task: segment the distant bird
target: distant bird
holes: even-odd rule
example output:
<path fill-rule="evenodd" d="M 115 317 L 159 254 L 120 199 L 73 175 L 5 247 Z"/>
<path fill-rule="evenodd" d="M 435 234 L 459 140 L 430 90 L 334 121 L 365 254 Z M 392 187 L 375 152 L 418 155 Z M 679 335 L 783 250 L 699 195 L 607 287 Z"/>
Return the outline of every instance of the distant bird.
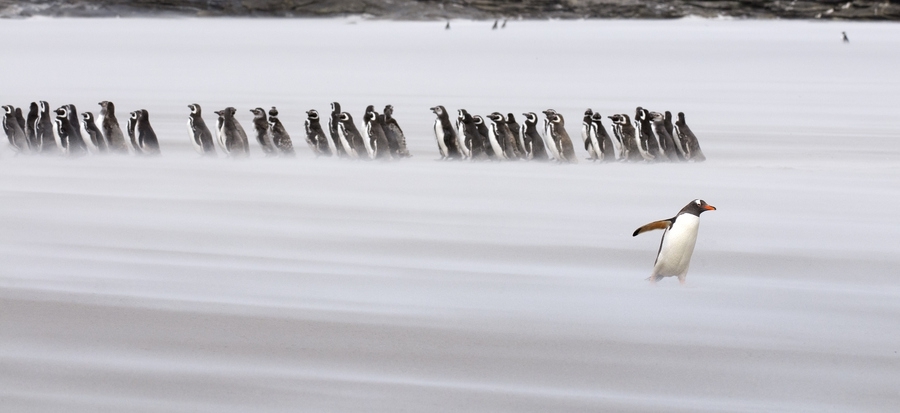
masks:
<path fill-rule="evenodd" d="M 153 156 L 161 154 L 157 136 L 154 131 L 150 123 L 148 110 L 142 109 L 137 112 L 137 123 L 135 129 L 136 140 L 141 154 Z"/>
<path fill-rule="evenodd" d="M 189 137 L 194 148 L 200 155 L 216 156 L 216 151 L 213 137 L 202 116 L 202 107 L 198 104 L 194 103 L 187 106 L 191 110 L 187 124 Z"/>
<path fill-rule="evenodd" d="M 40 142 L 41 154 L 54 154 L 58 153 L 60 149 L 57 144 L 54 134 L 54 121 L 50 114 L 50 110 L 48 102 L 40 100 L 39 105 L 38 117 L 35 122 L 35 137 L 36 141 Z"/>
<path fill-rule="evenodd" d="M 445 159 L 454 160 L 462 157 L 458 144 L 456 132 L 450 121 L 449 116 L 444 107 L 439 105 L 431 108 L 430 109 L 437 117 L 434 123 L 434 131 L 436 139 L 441 155 L 441 159 Z"/>
<path fill-rule="evenodd" d="M 445 30 L 450 30 L 451 26 L 450 25 L 450 21 L 447 21 L 445 26 Z"/>
<path fill-rule="evenodd" d="M 99 126 L 108 145 L 109 153 L 129 154 L 129 151 L 127 142 L 115 115 L 115 105 L 109 101 L 103 101 L 99 103 L 101 110 L 98 116 Z"/>
<path fill-rule="evenodd" d="M 293 157 L 295 154 L 291 138 L 278 117 L 278 111 L 276 107 L 272 106 L 268 112 L 268 122 L 270 129 L 272 141 L 275 147 L 280 151 L 282 156 Z M 319 142 L 319 152 L 324 156 L 331 156 L 331 152 L 326 135 L 322 132 Z M 318 129 L 321 131 L 321 127 Z"/>
<path fill-rule="evenodd" d="M 599 146 L 598 157 L 597 159 L 602 162 L 611 162 L 616 160 L 616 148 L 606 129 L 602 123 L 603 116 L 598 112 L 592 114 L 592 124 L 591 133 Z"/>
<path fill-rule="evenodd" d="M 613 131 L 617 138 L 621 143 L 619 160 L 629 162 L 638 162 L 645 159 L 637 141 L 636 131 L 628 115 L 622 114 L 609 116 L 613 123 Z"/>
<path fill-rule="evenodd" d="M 82 156 L 87 153 L 87 148 L 85 143 L 81 137 L 80 133 L 75 133 L 78 129 L 77 124 L 72 125 L 69 114 L 69 105 L 65 105 L 55 110 L 56 117 L 55 120 L 56 130 L 56 135 L 59 140 L 58 144 L 64 154 L 73 157 Z"/>
<path fill-rule="evenodd" d="M 661 155 L 663 155 L 671 162 L 685 161 L 684 157 L 674 139 L 667 131 L 665 125 L 664 114 L 657 112 L 650 112 L 650 119 L 659 142 Z"/>
<path fill-rule="evenodd" d="M 217 133 L 221 144 L 226 155 L 233 158 L 242 158 L 249 157 L 249 142 L 246 133 L 238 121 L 235 117 L 237 110 L 233 107 L 229 107 L 222 110 L 214 112 L 219 116 L 217 123 Z"/>
<path fill-rule="evenodd" d="M 31 151 L 27 136 L 21 125 L 16 118 L 15 107 L 7 105 L 2 107 L 5 112 L 2 122 L 3 129 L 7 136 L 10 144 L 18 153 L 27 153 Z"/>
<path fill-rule="evenodd" d="M 534 112 L 522 113 L 525 118 L 522 128 L 522 134 L 524 149 L 528 160 L 546 161 L 550 158 L 547 153 L 544 141 L 541 137 L 537 127 L 538 123 L 538 116 Z"/>
<path fill-rule="evenodd" d="M 307 120 L 305 121 L 306 141 L 308 145 L 313 151 L 316 156 L 332 156 L 327 137 L 321 126 L 321 119 L 319 114 L 316 110 L 312 109 L 307 111 Z"/>
<path fill-rule="evenodd" d="M 547 127 L 548 135 L 552 144 L 556 146 L 559 154 L 558 162 L 577 163 L 578 161 L 574 150 L 574 146 L 565 128 L 565 124 L 564 117 L 559 113 L 551 109 L 544 111 L 548 122 Z"/>
<path fill-rule="evenodd" d="M 389 160 L 392 158 L 390 145 L 384 131 L 380 118 L 380 114 L 374 110 L 374 105 L 369 105 L 366 109 L 363 118 L 363 124 L 365 127 L 365 139 L 367 149 L 372 159 Z"/>
<path fill-rule="evenodd" d="M 665 277 L 673 276 L 678 277 L 680 283 L 684 285 L 692 254 L 695 247 L 699 226 L 699 217 L 702 212 L 716 210 L 716 208 L 699 199 L 695 199 L 682 208 L 675 217 L 650 223 L 643 226 L 634 231 L 633 236 L 649 231 L 659 229 L 665 230 L 649 281 L 654 283 Z"/>
<path fill-rule="evenodd" d="M 342 112 L 338 119 L 338 131 L 343 147 L 346 149 L 348 156 L 354 159 L 369 159 L 365 142 L 360 132 L 356 126 L 350 113 L 346 112 Z"/>
<path fill-rule="evenodd" d="M 682 147 L 685 148 L 685 156 L 689 161 L 700 162 L 707 160 L 701 149 L 697 138 L 686 123 L 684 113 L 679 111 L 675 127 L 676 134 L 681 143 Z"/>
<path fill-rule="evenodd" d="M 499 152 L 501 155 L 497 155 L 498 153 L 494 148 L 490 140 L 490 131 L 483 118 L 479 115 L 472 116 L 474 124 L 481 138 L 485 154 L 490 159 L 496 159 L 502 155 L 502 151 Z"/>
<path fill-rule="evenodd" d="M 844 43 L 849 43 L 849 39 L 846 33 L 847 32 L 842 32 L 842 39 Z"/>
<path fill-rule="evenodd" d="M 335 152 L 339 158 L 347 157 L 349 148 L 345 148 L 342 143 L 338 129 L 340 121 L 341 105 L 337 102 L 331 102 L 331 115 L 328 122 L 329 133 L 335 148 Z"/>
<path fill-rule="evenodd" d="M 493 22 L 492 30 L 496 30 L 498 27 L 498 20 L 495 20 L 494 24 Z"/>
<path fill-rule="evenodd" d="M 98 153 L 106 153 L 108 150 L 108 145 L 99 128 L 96 124 L 92 112 L 83 112 L 82 114 L 82 123 L 81 121 L 83 136 L 87 136 Z"/>
<path fill-rule="evenodd" d="M 502 25 L 501 24 L 501 29 L 505 29 L 505 28 L 507 24 L 507 19 L 504 19 Z"/>
<path fill-rule="evenodd" d="M 250 109 L 250 112 L 254 114 L 253 122 L 255 137 L 257 141 L 263 150 L 264 154 L 267 156 L 277 156 L 277 150 L 272 140 L 266 111 L 259 107 L 254 109 Z"/>
<path fill-rule="evenodd" d="M 396 153 L 393 155 L 400 157 L 410 157 L 412 156 L 408 150 L 405 136 L 397 121 L 393 116 L 394 109 L 391 104 L 385 106 L 383 113 L 383 119 L 382 121 L 385 132 L 391 146 L 396 145 Z"/>

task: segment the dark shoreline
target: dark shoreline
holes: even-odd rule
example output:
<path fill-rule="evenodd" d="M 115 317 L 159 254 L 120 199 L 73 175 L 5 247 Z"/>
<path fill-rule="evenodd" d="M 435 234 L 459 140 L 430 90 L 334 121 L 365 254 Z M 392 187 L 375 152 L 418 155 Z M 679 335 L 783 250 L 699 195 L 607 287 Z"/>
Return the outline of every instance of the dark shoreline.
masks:
<path fill-rule="evenodd" d="M 627 19 L 672 19 L 690 16 L 759 19 L 805 19 L 869 21 L 900 21 L 900 5 L 887 1 L 824 1 L 698 0 L 693 1 L 635 0 L 460 0 L 442 1 L 420 0 L 200 0 L 92 0 L 18 1 L 0 0 L 0 18 L 21 18 L 35 16 L 68 17 L 137 17 L 142 16 L 259 17 L 334 17 L 359 15 L 374 18 L 406 20 L 489 19 L 509 18 L 540 19 L 620 18 Z"/>

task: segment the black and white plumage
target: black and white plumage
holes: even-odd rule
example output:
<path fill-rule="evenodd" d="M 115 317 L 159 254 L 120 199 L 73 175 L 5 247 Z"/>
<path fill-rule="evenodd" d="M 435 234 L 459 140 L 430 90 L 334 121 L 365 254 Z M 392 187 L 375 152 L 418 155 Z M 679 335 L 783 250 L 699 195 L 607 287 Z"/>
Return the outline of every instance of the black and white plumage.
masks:
<path fill-rule="evenodd" d="M 549 153 L 552 159 L 558 161 L 562 158 L 558 146 L 551 136 L 550 125 L 550 118 L 557 112 L 553 109 L 548 109 L 542 112 L 545 114 L 545 118 L 543 121 L 543 129 L 544 139 L 546 143 L 546 147 L 549 151 Z"/>
<path fill-rule="evenodd" d="M 141 149 L 137 141 L 137 132 L 136 134 L 137 122 L 140 115 L 138 111 L 134 111 L 129 113 L 129 118 L 126 125 L 126 131 L 128 135 L 133 149 L 136 155 L 142 154 Z"/>
<path fill-rule="evenodd" d="M 99 103 L 101 110 L 98 116 L 99 126 L 108 145 L 109 153 L 129 154 L 129 151 L 127 142 L 115 115 L 115 105 L 109 101 L 103 101 Z"/>
<path fill-rule="evenodd" d="M 18 120 L 15 111 L 15 106 L 7 105 L 2 107 L 5 112 L 2 122 L 3 129 L 7 136 L 10 144 L 18 153 L 29 153 L 31 149 L 25 132 Z"/>
<path fill-rule="evenodd" d="M 429 109 L 437 116 L 434 125 L 434 131 L 439 150 L 441 154 L 441 159 L 446 159 L 453 160 L 463 158 L 458 145 L 458 141 L 456 131 L 450 121 L 449 116 L 444 106 L 439 105 Z"/>
<path fill-rule="evenodd" d="M 26 139 L 26 143 L 28 147 L 30 152 L 34 152 L 38 149 L 34 145 L 32 140 L 28 138 L 27 126 L 26 121 L 23 115 L 21 108 L 16 107 L 14 110 L 14 115 L 17 122 L 25 135 Z"/>
<path fill-rule="evenodd" d="M 263 109 L 258 107 L 254 109 L 250 109 L 250 111 L 254 116 L 253 120 L 254 136 L 264 152 L 265 156 L 277 156 L 277 149 L 272 140 L 271 133 L 267 116 L 267 112 Z"/>
<path fill-rule="evenodd" d="M 686 123 L 684 113 L 679 111 L 675 127 L 676 134 L 681 144 L 685 151 L 685 156 L 689 161 L 700 162 L 707 160 L 700 148 L 697 138 Z"/>
<path fill-rule="evenodd" d="M 606 129 L 602 123 L 602 115 L 598 112 L 592 113 L 591 122 L 591 133 L 596 142 L 599 146 L 598 156 L 597 160 L 604 162 L 611 162 L 616 160 L 616 148 Z"/>
<path fill-rule="evenodd" d="M 575 153 L 574 146 L 565 128 L 565 121 L 563 115 L 551 109 L 544 112 L 547 117 L 547 127 L 548 139 L 551 144 L 555 146 L 559 156 L 557 159 L 559 162 L 570 163 L 577 163 L 578 161 Z"/>
<path fill-rule="evenodd" d="M 490 131 L 488 126 L 480 115 L 472 116 L 474 125 L 475 125 L 483 143 L 483 146 L 485 154 L 489 159 L 497 159 L 498 155 L 490 141 Z"/>
<path fill-rule="evenodd" d="M 78 128 L 78 124 L 72 124 L 71 121 L 69 105 L 65 105 L 55 110 L 56 118 L 54 119 L 56 127 L 55 130 L 59 146 L 65 155 L 73 157 L 84 156 L 87 152 L 87 148 Z"/>
<path fill-rule="evenodd" d="M 58 154 L 60 149 L 56 142 L 54 131 L 54 119 L 51 117 L 49 105 L 46 101 L 40 101 L 39 104 L 38 118 L 35 122 L 35 138 L 40 144 L 42 154 Z"/>
<path fill-rule="evenodd" d="M 593 132 L 593 111 L 589 107 L 584 113 L 581 129 L 581 134 L 583 141 L 584 148 L 588 154 L 588 159 L 594 161 L 601 159 L 602 155 L 600 151 L 600 144 L 597 139 L 597 137 Z"/>
<path fill-rule="evenodd" d="M 664 122 L 666 131 L 668 132 L 670 136 L 675 137 L 676 137 L 676 135 L 674 131 L 674 127 L 672 117 L 672 113 L 669 111 L 665 111 L 664 114 Z"/>
<path fill-rule="evenodd" d="M 368 159 L 368 154 L 365 142 L 361 134 L 353 121 L 352 115 L 346 112 L 342 112 L 338 119 L 338 132 L 342 146 L 346 149 L 348 157 L 355 159 Z"/>
<path fill-rule="evenodd" d="M 698 198 L 689 203 L 672 218 L 652 222 L 641 227 L 634 231 L 633 236 L 652 230 L 663 229 L 664 231 L 652 273 L 648 280 L 655 283 L 665 277 L 673 276 L 678 277 L 680 283 L 684 284 L 697 238 L 699 226 L 699 217 L 703 212 L 717 209 Z"/>
<path fill-rule="evenodd" d="M 528 159 L 539 161 L 547 161 L 549 158 L 544 141 L 538 130 L 538 115 L 532 112 L 523 113 L 524 121 L 521 134 L 523 139 L 524 150 Z"/>
<path fill-rule="evenodd" d="M 619 141 L 621 141 L 619 160 L 627 162 L 638 162 L 644 160 L 644 152 L 639 149 L 639 145 L 637 140 L 636 131 L 628 115 L 623 114 L 609 116 L 613 123 L 613 131 Z"/>
<path fill-rule="evenodd" d="M 331 115 L 328 122 L 329 133 L 335 148 L 335 152 L 339 158 L 349 157 L 348 152 L 349 148 L 345 148 L 342 141 L 338 130 L 340 122 L 341 107 L 338 102 L 331 102 Z"/>
<path fill-rule="evenodd" d="M 268 112 L 269 117 L 268 120 L 273 143 L 280 152 L 282 156 L 293 157 L 295 154 L 291 138 L 279 118 L 277 108 L 273 106 Z M 327 140 L 323 132 L 319 150 L 323 156 L 331 156 L 331 152 Z"/>
<path fill-rule="evenodd" d="M 321 126 L 319 113 L 316 110 L 312 109 L 307 112 L 307 120 L 305 121 L 306 141 L 311 150 L 318 156 L 331 156 L 332 153 L 328 144 L 328 140 Z"/>
<path fill-rule="evenodd" d="M 408 150 L 405 136 L 396 119 L 393 117 L 394 109 L 392 105 L 386 105 L 383 111 L 383 119 L 382 121 L 385 132 L 385 134 L 392 146 L 396 143 L 396 152 L 395 156 L 400 157 L 410 157 L 412 156 Z"/>
<path fill-rule="evenodd" d="M 96 123 L 93 114 L 90 112 L 83 112 L 81 125 L 83 136 L 87 136 L 95 149 L 96 149 L 98 153 L 106 153 L 108 150 L 108 145 L 102 133 Z"/>
<path fill-rule="evenodd" d="M 466 159 L 471 157 L 471 141 L 467 141 L 465 133 L 465 126 L 463 120 L 462 109 L 457 111 L 457 116 L 455 120 L 456 135 L 458 140 L 457 145 L 461 153 L 462 158 Z"/>
<path fill-rule="evenodd" d="M 518 158 L 526 158 L 526 153 L 524 149 L 524 143 L 521 136 L 521 125 L 517 121 L 513 113 L 508 113 L 506 117 L 506 123 L 509 130 L 513 137 L 513 141 L 515 144 L 516 151 Z"/>
<path fill-rule="evenodd" d="M 653 134 L 652 125 L 650 119 L 649 111 L 640 107 L 636 107 L 635 124 L 641 154 L 647 162 L 655 161 L 657 162 L 666 160 L 660 154 L 660 150 L 656 136 Z"/>
<path fill-rule="evenodd" d="M 221 146 L 226 155 L 233 158 L 240 158 L 249 157 L 249 141 L 243 128 L 235 117 L 237 110 L 233 107 L 229 107 L 222 110 L 214 112 L 220 117 L 217 121 L 217 135 Z"/>
<path fill-rule="evenodd" d="M 650 112 L 650 119 L 652 123 L 654 131 L 659 141 L 661 155 L 665 156 L 670 162 L 685 161 L 684 157 L 680 150 L 679 145 L 676 145 L 675 139 L 669 133 L 666 128 L 664 114 L 657 112 Z"/>
<path fill-rule="evenodd" d="M 384 132 L 383 126 L 380 120 L 380 114 L 374 110 L 373 106 L 369 105 L 366 110 L 363 117 L 363 123 L 366 132 L 365 141 L 370 158 L 382 160 L 388 160 L 392 158 L 391 153 L 391 148 L 388 140 Z"/>
<path fill-rule="evenodd" d="M 138 146 L 141 154 L 146 155 L 153 156 L 161 154 L 157 136 L 150 123 L 149 117 L 149 113 L 146 109 L 142 109 L 137 112 L 138 116 L 135 131 Z"/>
<path fill-rule="evenodd" d="M 76 107 L 72 104 L 68 104 L 64 106 L 68 109 L 68 115 L 70 124 L 74 127 L 75 139 L 84 142 L 84 138 L 80 126 L 80 119 L 77 113 Z"/>
<path fill-rule="evenodd" d="M 39 105 L 35 102 L 31 102 L 26 120 L 25 132 L 30 146 L 34 152 L 40 152 L 41 148 L 41 142 L 37 138 L 35 131 L 36 122 L 39 116 Z"/>
<path fill-rule="evenodd" d="M 470 159 L 475 160 L 481 160 L 488 159 L 488 155 L 485 151 L 485 142 L 480 133 L 473 117 L 464 109 L 458 109 L 458 121 L 461 125 L 461 137 L 470 154 Z"/>
<path fill-rule="evenodd" d="M 519 154 L 516 148 L 515 138 L 509 128 L 506 122 L 506 118 L 499 112 L 494 112 L 487 116 L 493 122 L 490 126 L 490 137 L 492 145 L 496 144 L 499 145 L 501 154 L 503 159 L 509 159 L 514 160 L 519 159 Z M 496 153 L 498 148 L 494 148 Z"/>
<path fill-rule="evenodd" d="M 194 103 L 187 106 L 190 110 L 187 125 L 189 138 L 195 150 L 202 155 L 216 157 L 216 152 L 215 145 L 213 136 L 202 117 L 202 109 L 199 104 Z"/>

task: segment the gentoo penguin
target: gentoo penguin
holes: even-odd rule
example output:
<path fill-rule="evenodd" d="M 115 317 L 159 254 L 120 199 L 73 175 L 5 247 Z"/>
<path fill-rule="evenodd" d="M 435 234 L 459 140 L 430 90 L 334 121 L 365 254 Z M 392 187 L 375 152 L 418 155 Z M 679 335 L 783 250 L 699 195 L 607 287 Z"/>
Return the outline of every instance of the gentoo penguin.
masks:
<path fill-rule="evenodd" d="M 78 124 L 72 125 L 69 114 L 69 105 L 65 105 L 55 110 L 56 118 L 55 117 L 56 130 L 56 135 L 59 140 L 59 146 L 66 155 L 74 157 L 86 155 L 87 151 L 87 147 L 80 134 L 75 132 L 78 130 Z"/>
<path fill-rule="evenodd" d="M 480 115 L 475 115 L 471 117 L 473 118 L 473 123 L 474 123 L 483 143 L 483 147 L 486 155 L 489 159 L 495 159 L 498 157 L 497 153 L 494 149 L 491 142 L 489 137 L 490 133 L 489 129 L 484 120 Z"/>
<path fill-rule="evenodd" d="M 202 155 L 216 156 L 215 146 L 212 134 L 202 117 L 202 110 L 199 104 L 194 103 L 187 106 L 190 110 L 189 118 L 187 124 L 190 141 L 197 152 Z"/>
<path fill-rule="evenodd" d="M 139 111 L 134 111 L 129 113 L 129 117 L 128 121 L 126 125 L 126 131 L 128 135 L 133 149 L 136 155 L 141 155 L 142 153 L 140 146 L 137 141 L 137 134 L 136 130 L 137 126 L 137 122 L 139 117 Z"/>
<path fill-rule="evenodd" d="M 268 121 L 272 137 L 273 144 L 281 152 L 282 156 L 293 157 L 294 151 L 291 139 L 285 128 L 278 117 L 278 110 L 273 105 L 268 112 Z M 319 143 L 319 149 L 324 156 L 331 156 L 331 151 L 327 139 L 323 132 L 321 141 Z"/>
<path fill-rule="evenodd" d="M 366 145 L 362 136 L 355 124 L 351 115 L 346 112 L 342 112 L 338 119 L 338 132 L 342 144 L 347 151 L 348 157 L 355 159 L 368 159 Z"/>
<path fill-rule="evenodd" d="M 30 105 L 29 112 L 27 116 L 25 130 L 26 136 L 29 141 L 29 146 L 36 152 L 40 152 L 41 146 L 41 142 L 37 139 L 35 131 L 35 124 L 39 115 L 39 108 L 37 102 L 32 102 Z"/>
<path fill-rule="evenodd" d="M 390 144 L 392 145 L 396 144 L 397 148 L 395 156 L 400 157 L 412 157 L 407 147 L 405 135 L 393 115 L 394 109 L 391 104 L 385 106 L 383 113 L 383 121 L 382 121 L 385 132 Z"/>
<path fill-rule="evenodd" d="M 149 114 L 146 109 L 137 110 L 138 116 L 135 132 L 141 153 L 145 155 L 160 155 L 160 149 L 157 137 L 149 121 Z"/>
<path fill-rule="evenodd" d="M 716 210 L 716 208 L 699 199 L 695 199 L 689 203 L 673 218 L 652 222 L 641 227 L 634 231 L 633 236 L 656 229 L 663 229 L 664 231 L 652 273 L 648 280 L 654 283 L 665 277 L 672 276 L 678 277 L 680 283 L 684 284 L 697 237 L 699 225 L 699 217 L 702 212 Z"/>
<path fill-rule="evenodd" d="M 98 115 L 99 125 L 100 129 L 108 145 L 109 152 L 114 153 L 125 154 L 129 153 L 128 145 L 124 135 L 120 127 L 115 114 L 115 107 L 113 102 L 107 101 L 98 102 L 102 109 Z"/>
<path fill-rule="evenodd" d="M 367 149 L 372 159 L 389 160 L 392 158 L 390 145 L 386 136 L 381 122 L 379 118 L 380 113 L 375 112 L 373 105 L 369 105 L 366 110 L 363 117 L 363 124 L 365 125 Z"/>
<path fill-rule="evenodd" d="M 250 109 L 250 112 L 254 114 L 253 123 L 256 139 L 262 148 L 266 157 L 277 155 L 277 150 L 272 140 L 269 124 L 267 116 L 267 112 L 263 109 L 258 107 L 254 109 Z"/>
<path fill-rule="evenodd" d="M 249 142 L 246 133 L 235 117 L 237 110 L 233 107 L 229 107 L 215 113 L 221 117 L 217 122 L 217 130 L 220 141 L 227 156 L 234 158 L 249 157 Z"/>
<path fill-rule="evenodd" d="M 38 117 L 35 123 L 35 138 L 40 144 L 42 154 L 55 154 L 59 152 L 59 148 L 54 135 L 54 120 L 51 118 L 49 104 L 45 101 L 39 101 L 39 108 Z"/>
<path fill-rule="evenodd" d="M 460 135 L 465 145 L 468 149 L 470 154 L 470 159 L 475 160 L 483 160 L 488 158 L 484 148 L 485 143 L 480 133 L 479 132 L 474 119 L 465 109 L 459 109 L 459 120 L 462 125 Z"/>
<path fill-rule="evenodd" d="M 636 109 L 635 125 L 642 155 L 646 161 L 661 161 L 666 160 L 660 154 L 660 150 L 656 136 L 653 134 L 649 111 L 638 106 Z"/>
<path fill-rule="evenodd" d="M 100 130 L 96 124 L 92 112 L 83 112 L 82 114 L 82 123 L 81 121 L 83 135 L 88 137 L 93 145 L 99 153 L 106 153 L 108 149 L 108 146 Z"/>
<path fill-rule="evenodd" d="M 338 129 L 340 121 L 341 107 L 338 102 L 331 102 L 331 115 L 328 122 L 329 133 L 334 144 L 336 153 L 339 158 L 348 157 L 348 152 L 349 148 L 345 148 L 342 143 Z"/>
<path fill-rule="evenodd" d="M 602 162 L 611 162 L 616 160 L 616 149 L 612 139 L 610 137 L 602 123 L 602 116 L 598 111 L 592 114 L 592 127 L 591 132 L 596 141 L 599 146 L 598 156 L 598 160 Z"/>
<path fill-rule="evenodd" d="M 519 158 L 524 158 L 525 154 L 523 142 L 521 138 L 521 126 L 516 120 L 513 113 L 508 113 L 506 119 L 506 123 L 509 130 L 513 137 L 513 140 L 515 144 L 516 152 Z"/>
<path fill-rule="evenodd" d="M 556 111 L 548 110 L 544 112 L 547 116 L 549 137 L 552 142 L 557 148 L 560 162 L 577 163 L 578 161 L 574 150 L 574 146 L 565 128 L 565 124 L 564 117 Z"/>
<path fill-rule="evenodd" d="M 547 153 L 544 141 L 541 137 L 537 127 L 538 123 L 538 115 L 532 112 L 522 113 L 525 118 L 522 128 L 522 133 L 524 148 L 527 154 L 529 160 L 546 161 L 550 158 Z"/>
<path fill-rule="evenodd" d="M 675 130 L 682 147 L 685 149 L 685 156 L 689 161 L 700 162 L 707 160 L 700 148 L 698 140 L 685 121 L 685 117 L 683 112 L 678 112 L 678 118 L 675 124 Z"/>
<path fill-rule="evenodd" d="M 5 112 L 5 115 L 2 121 L 2 125 L 11 146 L 19 153 L 28 153 L 31 149 L 25 132 L 16 118 L 15 107 L 10 105 L 2 106 Z"/>
<path fill-rule="evenodd" d="M 441 155 L 441 159 L 448 159 L 452 160 L 461 158 L 461 153 L 458 146 L 458 142 L 455 130 L 449 119 L 449 116 L 444 107 L 440 105 L 430 108 L 437 117 L 434 123 L 434 130 L 436 139 Z"/>
<path fill-rule="evenodd" d="M 307 111 L 307 120 L 305 121 L 306 139 L 307 144 L 316 156 L 332 156 L 327 137 L 321 126 L 319 113 L 316 110 L 312 109 Z"/>
<path fill-rule="evenodd" d="M 490 138 L 492 141 L 492 146 L 496 141 L 499 145 L 503 154 L 503 158 L 512 160 L 519 159 L 519 154 L 516 148 L 515 138 L 509 128 L 506 122 L 506 118 L 499 112 L 494 112 L 487 116 L 493 122 L 489 129 L 490 133 Z M 496 152 L 498 148 L 494 148 Z"/>
<path fill-rule="evenodd" d="M 593 130 L 594 129 L 593 122 L 593 109 L 587 108 L 584 113 L 581 130 L 581 134 L 583 141 L 584 148 L 588 153 L 588 159 L 594 161 L 601 159 L 602 155 L 600 151 L 600 144 Z"/>
<path fill-rule="evenodd" d="M 618 139 L 622 142 L 621 147 L 621 155 L 618 160 L 629 162 L 638 162 L 642 160 L 646 160 L 644 156 L 644 152 L 639 149 L 639 145 L 637 141 L 636 131 L 628 115 L 624 114 L 609 116 L 613 123 L 613 129 Z"/>
<path fill-rule="evenodd" d="M 670 162 L 684 161 L 683 155 L 676 144 L 674 138 L 670 135 L 666 129 L 664 115 L 658 112 L 650 112 L 650 119 L 659 142 L 661 156 L 665 156 Z"/>

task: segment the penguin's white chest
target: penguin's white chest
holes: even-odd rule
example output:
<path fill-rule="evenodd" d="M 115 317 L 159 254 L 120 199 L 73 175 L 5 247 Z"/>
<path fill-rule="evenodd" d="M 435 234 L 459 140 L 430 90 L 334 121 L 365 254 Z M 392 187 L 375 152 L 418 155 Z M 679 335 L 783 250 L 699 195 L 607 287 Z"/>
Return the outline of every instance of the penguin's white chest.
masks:
<path fill-rule="evenodd" d="M 664 233 L 660 249 L 654 269 L 654 275 L 661 276 L 675 276 L 682 277 L 687 272 L 696 242 L 699 226 L 699 217 L 692 214 L 685 213 L 678 216 L 670 228 Z"/>

